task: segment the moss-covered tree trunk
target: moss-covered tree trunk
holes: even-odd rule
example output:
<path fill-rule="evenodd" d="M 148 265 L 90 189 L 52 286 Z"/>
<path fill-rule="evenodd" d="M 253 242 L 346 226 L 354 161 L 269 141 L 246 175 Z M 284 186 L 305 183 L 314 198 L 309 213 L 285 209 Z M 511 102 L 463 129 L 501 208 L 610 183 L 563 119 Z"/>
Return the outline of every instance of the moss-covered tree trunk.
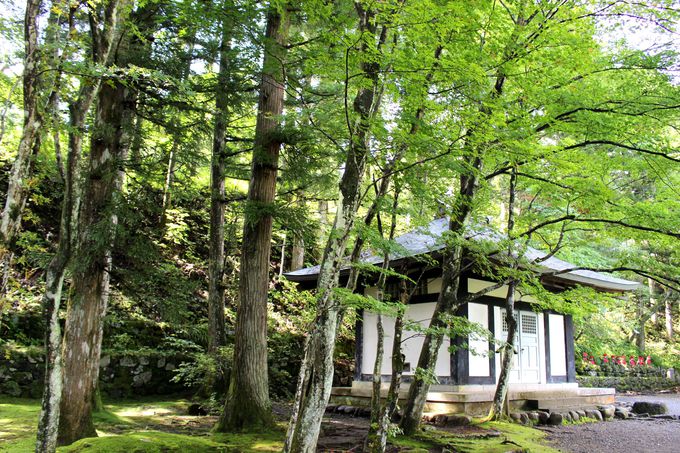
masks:
<path fill-rule="evenodd" d="M 512 368 L 512 360 L 516 350 L 517 317 L 515 311 L 515 293 L 517 286 L 517 279 L 511 279 L 509 283 L 505 302 L 506 318 L 506 324 L 508 327 L 508 335 L 506 339 L 506 343 L 502 346 L 501 368 L 494 396 L 488 417 L 491 420 L 498 420 L 503 416 L 504 410 L 507 410 L 508 398 L 509 379 Z M 510 177 L 507 227 L 507 234 L 510 239 L 514 231 L 515 219 L 517 174 L 516 167 L 513 167 Z M 507 250 L 507 258 L 513 262 L 508 267 L 515 271 L 519 266 L 518 260 L 523 253 L 517 252 L 511 244 Z M 513 260 L 513 253 L 518 254 Z"/>
<path fill-rule="evenodd" d="M 222 35 L 220 45 L 218 79 L 215 104 L 216 110 L 211 159 L 211 184 L 209 250 L 208 272 L 209 276 L 208 317 L 208 352 L 214 354 L 218 348 L 226 344 L 224 318 L 224 287 L 222 282 L 224 274 L 224 219 L 225 211 L 224 207 L 225 199 L 225 148 L 228 117 L 229 99 L 228 86 L 231 68 L 229 51 L 231 36 L 231 25 L 229 17 L 224 17 L 222 24 Z"/>
<path fill-rule="evenodd" d="M 132 114 L 135 98 L 131 89 L 119 82 L 113 81 L 103 83 L 97 97 L 97 107 L 94 130 L 90 147 L 88 175 L 85 183 L 78 224 L 80 235 L 76 252 L 76 265 L 73 272 L 72 294 L 68 308 L 64 337 L 64 382 L 59 433 L 59 444 L 69 444 L 81 438 L 97 436 L 92 420 L 93 400 L 97 386 L 103 327 L 103 319 L 108 305 L 111 262 L 111 251 L 117 225 L 117 200 L 124 177 L 123 166 L 129 146 L 129 133 L 132 129 Z"/>
<path fill-rule="evenodd" d="M 517 322 L 515 312 L 515 295 L 516 283 L 513 279 L 508 285 L 508 290 L 505 302 L 505 320 L 508 327 L 508 335 L 505 343 L 502 348 L 501 363 L 501 368 L 494 396 L 488 417 L 491 420 L 497 420 L 501 419 L 506 409 L 510 372 L 511 374 L 513 358 L 516 352 L 516 342 Z"/>
<path fill-rule="evenodd" d="M 276 189 L 276 181 L 281 138 L 277 132 L 280 127 L 280 116 L 283 111 L 285 91 L 285 73 L 284 64 L 289 24 L 289 12 L 276 10 L 273 5 L 267 16 L 263 69 L 261 82 L 249 189 L 245 209 L 239 288 L 239 300 L 235 332 L 234 360 L 225 408 L 217 427 L 219 431 L 250 429 L 271 425 L 272 421 L 271 407 L 268 394 L 267 353 L 267 302 L 273 217 L 272 212 Z"/>
<path fill-rule="evenodd" d="M 36 452 L 55 452 L 60 419 L 63 384 L 62 349 L 61 330 L 58 317 L 63 287 L 64 275 L 72 257 L 74 244 L 77 238 L 77 224 L 79 203 L 78 176 L 82 152 L 82 143 L 87 115 L 100 86 L 100 79 L 87 83 L 81 83 L 76 99 L 69 106 L 69 122 L 68 149 L 64 174 L 64 194 L 62 205 L 58 248 L 46 271 L 46 289 L 42 300 L 43 314 L 46 328 L 45 335 L 45 382 L 37 433 Z M 94 64 L 107 64 L 111 48 L 111 44 L 119 19 L 118 1 L 111 2 L 104 15 L 104 27 L 100 35 L 91 29 L 92 43 L 99 48 L 92 53 L 95 59 Z M 73 6 L 70 11 L 71 16 L 76 12 Z M 70 24 L 72 34 L 74 25 L 71 19 Z"/>
<path fill-rule="evenodd" d="M 123 180 L 122 166 L 128 149 L 127 133 L 130 129 L 131 106 L 134 102 L 131 90 L 118 82 L 103 84 L 99 92 L 95 128 L 90 148 L 88 180 L 86 180 L 79 221 L 80 238 L 76 257 L 77 261 L 73 274 L 72 295 L 68 308 L 64 337 L 64 384 L 59 435 L 59 444 L 69 444 L 81 438 L 97 436 L 92 420 L 93 400 L 98 379 L 104 316 L 108 305 L 111 262 L 111 251 L 117 225 L 116 202 Z"/>
<path fill-rule="evenodd" d="M 524 2 L 520 2 L 518 13 L 513 30 L 503 52 L 503 62 L 498 68 L 486 102 L 480 103 L 479 110 L 480 116 L 478 122 L 470 127 L 466 134 L 464 148 L 465 153 L 463 158 L 466 170 L 461 174 L 459 190 L 453 204 L 454 208 L 449 223 L 449 230 L 456 235 L 463 235 L 466 224 L 474 206 L 474 201 L 477 193 L 479 178 L 483 165 L 485 146 L 485 140 L 480 132 L 488 126 L 487 121 L 492 117 L 497 99 L 502 95 L 506 79 L 503 63 L 511 61 L 517 55 L 519 36 L 526 23 L 524 16 Z M 459 300 L 459 288 L 464 250 L 458 243 L 445 248 L 442 259 L 442 286 L 420 354 L 417 367 L 425 371 L 433 371 L 435 366 L 437 355 L 444 338 L 442 331 L 446 324 L 442 318 L 455 313 L 463 301 Z M 403 432 L 408 435 L 413 434 L 419 426 L 430 385 L 426 377 L 427 373 L 416 374 L 410 386 L 407 402 L 400 425 Z"/>
<path fill-rule="evenodd" d="M 23 89 L 23 110 L 24 116 L 23 129 L 18 148 L 9 177 L 4 208 L 0 216 L 0 261 L 2 280 L 1 294 L 5 291 L 12 259 L 11 248 L 21 225 L 21 215 L 26 203 L 28 195 L 28 181 L 33 156 L 39 148 L 39 136 L 42 120 L 38 105 L 39 93 L 39 81 L 41 56 L 38 40 L 38 19 L 42 4 L 42 0 L 27 0 L 24 19 L 24 65 L 22 77 Z"/>
<path fill-rule="evenodd" d="M 365 58 L 362 68 L 369 83 L 359 89 L 353 104 L 357 120 L 354 126 L 340 185 L 341 196 L 337 208 L 335 221 L 331 230 L 321 263 L 317 288 L 317 312 L 306 341 L 304 355 L 298 380 L 295 401 L 284 447 L 285 452 L 315 452 L 322 417 L 331 392 L 333 377 L 333 355 L 337 329 L 341 314 L 341 308 L 334 292 L 339 283 L 339 273 L 342 265 L 349 234 L 353 226 L 360 201 L 360 194 L 368 153 L 368 143 L 371 137 L 370 126 L 380 103 L 379 62 L 368 57 L 368 40 L 379 38 L 377 46 L 379 51 L 387 36 L 387 27 L 383 27 L 382 33 L 378 35 L 375 20 L 375 12 L 357 3 L 360 30 L 368 37 L 362 42 L 361 51 Z"/>

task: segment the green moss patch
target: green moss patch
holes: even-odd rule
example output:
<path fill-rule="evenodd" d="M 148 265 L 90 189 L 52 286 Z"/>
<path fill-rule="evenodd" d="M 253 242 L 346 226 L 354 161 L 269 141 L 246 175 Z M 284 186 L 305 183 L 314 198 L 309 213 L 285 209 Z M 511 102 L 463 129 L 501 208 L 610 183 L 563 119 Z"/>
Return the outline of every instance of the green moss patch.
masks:
<path fill-rule="evenodd" d="M 34 450 L 35 444 L 35 431 L 37 424 L 40 407 L 39 402 L 35 400 L 22 398 L 8 398 L 4 397 L 0 399 L 0 451 L 4 452 L 21 453 Z"/>
<path fill-rule="evenodd" d="M 123 452 L 127 453 L 142 452 L 233 452 L 267 452 L 280 451 L 283 447 L 284 429 L 281 425 L 270 432 L 239 434 L 211 433 L 216 417 L 193 417 L 185 415 L 189 403 L 185 400 L 156 401 L 149 399 L 132 401 L 123 401 L 105 405 L 105 410 L 94 414 L 95 425 L 100 437 L 83 439 L 69 446 L 58 449 L 59 452 Z M 23 453 L 34 449 L 36 428 L 41 403 L 34 399 L 12 398 L 2 397 L 0 401 L 0 452 Z"/>
<path fill-rule="evenodd" d="M 533 428 L 506 422 L 488 422 L 476 425 L 480 428 L 487 429 L 491 432 L 496 432 L 496 435 L 484 436 L 472 436 L 462 437 L 454 433 L 441 430 L 429 429 L 409 438 L 399 437 L 391 440 L 392 444 L 408 452 L 423 452 L 435 449 L 445 449 L 460 452 L 479 452 L 500 453 L 516 451 L 529 452 L 540 452 L 557 453 L 557 451 L 545 445 L 544 440 L 545 434 Z"/>
<path fill-rule="evenodd" d="M 112 453 L 133 453 L 190 452 L 269 452 L 280 451 L 283 447 L 283 433 L 245 434 L 235 434 L 215 435 L 202 437 L 161 432 L 157 431 L 142 431 L 110 436 L 83 439 L 69 446 L 58 449 L 59 453 L 93 452 Z"/>

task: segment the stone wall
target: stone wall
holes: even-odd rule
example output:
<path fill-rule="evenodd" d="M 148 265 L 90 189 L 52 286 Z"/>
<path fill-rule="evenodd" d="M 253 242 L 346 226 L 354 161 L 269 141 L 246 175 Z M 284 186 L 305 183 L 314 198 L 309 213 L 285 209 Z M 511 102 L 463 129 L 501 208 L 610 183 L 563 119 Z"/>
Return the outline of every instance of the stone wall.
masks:
<path fill-rule="evenodd" d="M 585 376 L 581 375 L 577 377 L 577 381 L 581 387 L 610 388 L 615 388 L 618 392 L 629 391 L 645 391 L 666 389 L 679 385 L 675 380 L 660 376 Z"/>
<path fill-rule="evenodd" d="M 182 362 L 192 361 L 188 354 L 154 352 L 150 353 L 112 352 L 104 351 L 100 363 L 100 390 L 106 395 L 116 398 L 158 394 L 156 395 L 184 393 L 192 391 L 180 383 L 172 382 L 174 371 Z M 37 398 L 41 398 L 44 375 L 44 358 L 41 351 L 37 348 L 29 350 L 0 349 L 0 395 Z"/>

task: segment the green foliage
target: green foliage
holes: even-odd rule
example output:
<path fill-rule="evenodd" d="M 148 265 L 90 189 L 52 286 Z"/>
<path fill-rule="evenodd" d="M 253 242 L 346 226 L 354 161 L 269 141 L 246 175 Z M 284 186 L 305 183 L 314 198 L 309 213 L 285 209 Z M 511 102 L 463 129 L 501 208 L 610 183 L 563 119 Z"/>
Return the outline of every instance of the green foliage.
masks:
<path fill-rule="evenodd" d="M 191 356 L 191 361 L 181 363 L 175 371 L 175 375 L 172 380 L 183 384 L 189 388 L 199 388 L 203 386 L 210 388 L 210 384 L 222 379 L 230 376 L 233 359 L 233 345 L 220 348 L 216 354 L 209 354 L 202 352 L 194 352 Z"/>

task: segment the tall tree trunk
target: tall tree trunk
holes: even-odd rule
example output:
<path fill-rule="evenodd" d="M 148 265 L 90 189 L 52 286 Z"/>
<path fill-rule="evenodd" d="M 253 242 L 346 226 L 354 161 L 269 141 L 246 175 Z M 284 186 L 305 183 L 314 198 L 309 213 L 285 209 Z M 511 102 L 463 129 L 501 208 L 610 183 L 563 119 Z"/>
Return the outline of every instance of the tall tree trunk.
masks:
<path fill-rule="evenodd" d="M 329 237 L 321 264 L 317 288 L 317 312 L 305 345 L 305 350 L 298 381 L 294 406 L 284 447 L 284 452 L 315 452 L 322 417 L 330 394 L 333 378 L 333 353 L 337 328 L 341 315 L 340 303 L 333 295 L 339 283 L 339 274 L 346 246 L 360 202 L 361 183 L 364 175 L 370 136 L 370 126 L 380 103 L 379 63 L 366 55 L 369 50 L 367 40 L 378 37 L 374 11 L 365 9 L 357 2 L 357 11 L 359 15 L 360 29 L 368 37 L 362 42 L 361 52 L 364 57 L 362 68 L 370 84 L 359 89 L 353 104 L 357 120 L 351 131 L 352 135 L 340 184 L 341 195 L 334 224 Z M 387 27 L 383 27 L 377 46 L 379 51 L 387 37 Z"/>
<path fill-rule="evenodd" d="M 512 364 L 513 358 L 516 353 L 515 347 L 517 327 L 517 321 L 515 315 L 515 295 L 516 283 L 513 279 L 508 285 L 508 289 L 505 304 L 506 313 L 505 318 L 508 329 L 508 335 L 506 340 L 506 344 L 502 347 L 501 364 L 501 369 L 497 385 L 488 419 L 493 420 L 498 420 L 502 418 L 507 400 L 510 373 L 512 370 Z"/>
<path fill-rule="evenodd" d="M 161 225 L 165 225 L 166 222 L 167 210 L 170 206 L 171 198 L 171 187 L 174 180 L 175 172 L 175 165 L 176 159 L 175 157 L 179 143 L 175 138 L 169 152 L 166 170 L 166 174 L 163 189 L 163 193 L 161 209 Z"/>
<path fill-rule="evenodd" d="M 293 271 L 298 270 L 304 267 L 304 256 L 305 251 L 303 238 L 299 234 L 295 234 L 293 240 L 291 251 L 291 259 L 290 270 Z"/>
<path fill-rule="evenodd" d="M 21 216 L 28 194 L 27 186 L 32 157 L 42 120 L 38 107 L 38 87 L 41 56 L 38 41 L 38 18 L 42 4 L 42 0 L 27 0 L 24 21 L 24 40 L 25 50 L 23 74 L 23 105 L 24 115 L 23 130 L 16 156 L 9 179 L 6 199 L 4 209 L 0 218 L 0 237 L 5 247 L 10 247 L 20 227 Z"/>
<path fill-rule="evenodd" d="M 111 263 L 111 252 L 117 224 L 116 201 L 124 176 L 123 166 L 129 146 L 128 133 L 131 129 L 131 116 L 134 99 L 131 90 L 118 82 L 103 84 L 99 92 L 95 128 L 90 148 L 89 173 L 83 197 L 79 221 L 81 236 L 77 253 L 78 263 L 73 274 L 73 291 L 68 309 L 64 337 L 64 389 L 61 407 L 62 415 L 59 432 L 59 444 L 69 444 L 81 438 L 96 436 L 92 418 L 92 405 L 98 378 L 104 315 L 108 304 Z"/>
<path fill-rule="evenodd" d="M 480 104 L 479 111 L 481 115 L 480 123 L 472 126 L 467 132 L 464 147 L 466 151 L 464 158 L 466 172 L 461 174 L 459 191 L 454 201 L 453 214 L 449 222 L 449 230 L 456 235 L 463 234 L 465 225 L 472 210 L 478 187 L 478 180 L 483 164 L 484 140 L 479 135 L 477 129 L 484 126 L 493 113 L 493 103 L 502 95 L 506 77 L 503 63 L 497 69 L 493 85 L 488 96 L 488 102 Z M 443 342 L 444 336 L 441 331 L 445 326 L 442 316 L 453 315 L 464 301 L 459 300 L 460 277 L 464 250 L 459 244 L 444 248 L 442 259 L 442 285 L 438 300 L 434 310 L 428 331 L 425 336 L 417 367 L 423 370 L 434 371 L 438 352 Z M 416 430 L 420 423 L 430 384 L 422 375 L 416 374 L 410 386 L 406 405 L 400 427 L 405 435 L 412 435 Z M 526 24 L 524 16 L 524 3 L 520 3 L 515 26 L 503 53 L 502 63 L 510 61 L 516 56 L 520 32 Z"/>
<path fill-rule="evenodd" d="M 422 347 L 417 366 L 421 370 L 433 370 L 437 359 L 438 352 L 443 342 L 444 336 L 441 332 L 446 326 L 444 315 L 455 312 L 459 304 L 460 271 L 462 266 L 463 252 L 462 246 L 458 245 L 446 248 L 443 256 L 442 288 Z M 408 397 L 400 427 L 405 434 L 410 435 L 415 432 L 420 423 L 430 384 L 428 380 L 416 373 L 409 389 Z M 472 202 L 477 189 L 477 179 L 475 175 L 461 176 L 461 191 L 457 198 L 455 213 L 449 223 L 449 230 L 457 234 L 462 234 L 469 215 L 472 209 Z M 475 159 L 474 168 L 481 168 L 481 159 Z"/>
<path fill-rule="evenodd" d="M 291 250 L 291 257 L 290 270 L 293 271 L 298 270 L 304 267 L 305 248 L 302 233 L 293 231 L 293 238 Z M 304 209 L 305 205 L 305 201 L 301 190 L 297 195 L 296 203 L 300 209 Z"/>
<path fill-rule="evenodd" d="M 516 351 L 515 347 L 517 326 L 515 310 L 515 292 L 517 285 L 517 281 L 513 279 L 509 282 L 508 287 L 505 304 L 506 314 L 506 323 L 508 327 L 508 334 L 505 345 L 502 348 L 501 365 L 501 369 L 495 393 L 488 417 L 491 420 L 499 420 L 503 414 L 504 407 L 507 403 L 507 399 L 509 383 L 509 378 L 512 366 L 512 359 Z M 509 239 L 512 236 L 514 228 L 517 174 L 516 167 L 513 167 L 510 178 L 509 189 L 509 199 L 508 206 L 507 235 Z M 514 271 L 519 265 L 518 260 L 522 253 L 513 249 L 513 245 L 509 245 L 507 252 L 507 258 L 512 260 L 513 252 L 517 252 L 517 257 L 512 263 L 511 267 Z"/>
<path fill-rule="evenodd" d="M 653 279 L 648 278 L 649 298 L 649 304 L 651 312 L 650 317 L 652 324 L 657 325 L 658 323 L 658 311 L 660 307 L 658 307 L 657 300 L 655 296 L 656 292 L 656 285 Z M 644 314 L 644 305 L 639 307 L 638 317 L 640 321 L 639 325 L 637 342 L 639 350 L 644 353 L 644 322 L 645 322 L 642 318 Z M 640 338 L 640 331 L 643 334 Z M 640 350 L 640 343 L 643 346 Z"/>
<path fill-rule="evenodd" d="M 664 313 L 665 311 L 665 327 L 667 339 L 672 340 L 674 332 L 673 331 L 673 327 L 672 304 L 672 300 L 668 297 L 665 302 Z"/>
<path fill-rule="evenodd" d="M 64 337 L 64 383 L 59 434 L 59 444 L 69 444 L 83 437 L 97 436 L 92 420 L 92 406 L 98 381 L 99 365 L 103 327 L 102 323 L 108 304 L 112 249 L 117 223 L 116 205 L 124 175 L 123 164 L 127 156 L 135 96 L 131 89 L 114 80 L 109 83 L 103 83 L 98 91 L 94 131 L 90 147 L 88 176 L 85 183 L 78 224 L 80 234 L 76 256 L 78 265 L 74 268 L 72 295 L 68 308 Z"/>
<path fill-rule="evenodd" d="M 218 81 L 216 89 L 216 111 L 211 160 L 211 192 L 209 254 L 208 338 L 208 350 L 209 354 L 215 354 L 218 348 L 226 344 L 224 317 L 224 241 L 225 191 L 225 149 L 227 126 L 229 114 L 229 82 L 231 66 L 230 55 L 230 42 L 232 33 L 230 19 L 225 17 L 222 24 L 222 35 L 220 44 Z"/>
<path fill-rule="evenodd" d="M 65 272 L 70 262 L 77 235 L 76 233 L 79 204 L 78 181 L 77 177 L 82 153 L 82 141 L 87 115 L 100 86 L 100 80 L 96 78 L 94 82 L 82 81 L 76 100 L 69 105 L 69 119 L 68 150 L 64 181 L 64 195 L 61 214 L 59 242 L 57 252 L 49 264 L 46 274 L 46 290 L 42 300 L 43 312 L 46 327 L 45 338 L 45 382 L 37 435 L 36 452 L 52 452 L 56 449 L 63 384 L 61 339 L 61 332 L 58 316 Z M 118 1 L 111 1 L 106 10 L 104 18 L 104 29 L 99 39 L 95 30 L 91 30 L 93 45 L 101 46 L 93 53 L 95 59 L 94 64 L 106 64 L 109 57 L 111 45 L 118 21 Z M 74 24 L 72 18 L 78 6 L 72 6 L 70 12 L 69 35 L 73 32 Z"/>
<path fill-rule="evenodd" d="M 279 153 L 281 144 L 276 132 L 280 125 L 285 93 L 285 73 L 284 64 L 290 19 L 288 11 L 278 11 L 272 6 L 267 16 L 263 69 L 259 98 L 251 176 L 245 210 L 239 289 L 240 297 L 235 332 L 234 358 L 227 399 L 224 410 L 217 427 L 219 431 L 239 430 L 268 426 L 273 422 L 268 391 L 267 360 L 267 302 L 273 218 L 271 213 L 275 196 Z"/>
<path fill-rule="evenodd" d="M 39 150 L 39 136 L 42 120 L 38 105 L 39 66 L 41 58 L 38 40 L 38 18 L 42 4 L 42 0 L 27 0 L 24 21 L 24 44 L 25 48 L 24 65 L 22 78 L 23 84 L 23 104 L 24 116 L 23 129 L 17 153 L 9 177 L 5 203 L 0 219 L 0 266 L 3 277 L 0 293 L 4 294 L 12 259 L 11 249 L 20 227 L 22 213 L 28 197 L 28 183 L 33 155 Z"/>
<path fill-rule="evenodd" d="M 373 379 L 371 403 L 371 418 L 368 432 L 364 446 L 364 451 L 377 452 L 384 452 L 386 447 L 387 434 L 384 424 L 388 424 L 389 401 L 381 405 L 382 368 L 384 349 L 384 331 L 382 315 L 378 312 L 377 325 L 377 347 L 373 373 Z M 377 300 L 382 303 L 384 299 L 385 288 L 387 283 L 386 272 L 389 268 L 390 262 L 390 254 L 388 249 L 384 254 L 382 268 L 384 272 L 380 276 L 377 286 Z M 392 206 L 390 231 L 388 236 L 389 242 L 393 240 L 396 229 L 398 198 L 399 191 L 395 190 L 394 200 Z M 380 234 L 384 237 L 380 216 L 378 216 L 378 229 Z"/>
<path fill-rule="evenodd" d="M 645 351 L 645 336 L 646 338 L 645 326 L 647 319 L 644 315 L 645 313 L 645 301 L 643 297 L 637 297 L 637 326 L 635 334 L 635 343 L 638 350 L 642 353 Z M 654 298 L 653 291 L 653 285 L 650 283 L 650 295 L 649 300 L 653 310 L 657 307 L 657 303 Z"/>

